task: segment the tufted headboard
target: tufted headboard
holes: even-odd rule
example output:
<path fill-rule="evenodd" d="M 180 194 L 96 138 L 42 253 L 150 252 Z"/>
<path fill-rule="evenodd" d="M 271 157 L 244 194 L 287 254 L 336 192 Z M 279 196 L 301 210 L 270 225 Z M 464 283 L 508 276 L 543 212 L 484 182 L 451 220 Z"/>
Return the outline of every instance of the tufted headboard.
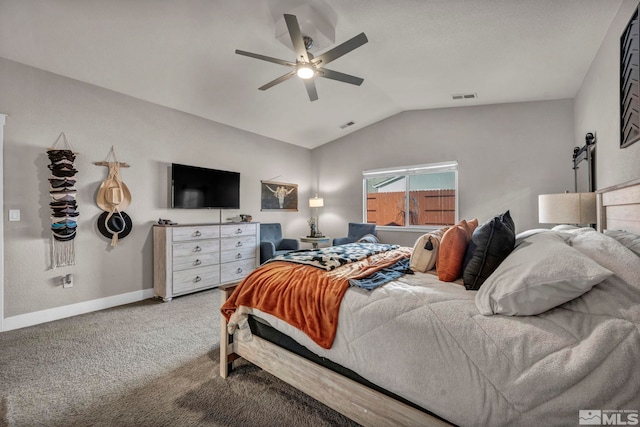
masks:
<path fill-rule="evenodd" d="M 636 179 L 631 181 L 603 189 L 597 191 L 597 223 L 598 231 L 602 232 L 607 229 L 628 231 L 636 234 L 640 234 L 640 179 Z"/>

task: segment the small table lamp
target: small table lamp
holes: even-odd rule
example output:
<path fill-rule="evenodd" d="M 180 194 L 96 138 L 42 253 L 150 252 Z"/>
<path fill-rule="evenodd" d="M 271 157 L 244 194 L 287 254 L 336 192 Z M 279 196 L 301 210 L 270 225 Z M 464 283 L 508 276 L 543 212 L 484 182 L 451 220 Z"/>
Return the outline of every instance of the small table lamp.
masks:
<path fill-rule="evenodd" d="M 539 212 L 539 223 L 568 224 L 595 224 L 597 219 L 596 212 L 596 193 L 561 193 L 559 194 L 547 194 L 538 196 Z"/>
<path fill-rule="evenodd" d="M 313 208 L 315 208 L 316 226 L 316 234 L 318 235 L 322 235 L 319 228 L 319 223 L 318 208 L 324 206 L 323 198 L 318 197 L 317 193 L 314 197 L 309 199 L 309 206 Z"/>

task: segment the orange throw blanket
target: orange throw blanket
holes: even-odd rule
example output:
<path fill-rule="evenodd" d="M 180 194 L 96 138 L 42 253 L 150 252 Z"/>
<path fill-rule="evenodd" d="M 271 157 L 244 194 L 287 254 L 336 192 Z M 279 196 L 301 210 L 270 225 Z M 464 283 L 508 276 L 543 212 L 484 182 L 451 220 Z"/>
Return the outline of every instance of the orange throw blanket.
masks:
<path fill-rule="evenodd" d="M 329 272 L 307 265 L 276 261 L 264 264 L 254 271 L 239 284 L 230 297 L 221 308 L 221 312 L 228 322 L 235 311 L 241 306 L 254 308 L 274 316 L 301 330 L 320 346 L 327 349 L 331 347 L 336 334 L 340 304 L 345 293 L 349 286 L 348 280 L 363 278 L 380 269 L 390 266 L 401 258 L 410 256 L 411 248 L 401 248 L 374 255 L 360 261 L 345 265 Z"/>

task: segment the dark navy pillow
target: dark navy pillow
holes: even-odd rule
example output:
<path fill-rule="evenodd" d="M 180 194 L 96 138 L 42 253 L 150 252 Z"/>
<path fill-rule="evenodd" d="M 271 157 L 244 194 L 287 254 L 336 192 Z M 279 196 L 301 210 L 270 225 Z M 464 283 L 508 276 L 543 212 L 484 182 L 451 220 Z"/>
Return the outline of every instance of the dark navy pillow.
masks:
<path fill-rule="evenodd" d="M 463 264 L 463 282 L 467 290 L 478 290 L 483 283 L 500 264 L 511 252 L 514 248 L 515 244 L 515 226 L 508 210 L 504 213 L 497 216 L 477 227 L 473 234 L 470 242 L 467 247 Z"/>

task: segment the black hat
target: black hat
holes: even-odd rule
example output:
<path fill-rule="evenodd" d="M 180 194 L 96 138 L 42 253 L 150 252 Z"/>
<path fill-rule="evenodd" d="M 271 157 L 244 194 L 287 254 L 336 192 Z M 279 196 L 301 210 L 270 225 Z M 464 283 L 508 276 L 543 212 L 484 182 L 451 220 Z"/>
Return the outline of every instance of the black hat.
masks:
<path fill-rule="evenodd" d="M 111 212 L 104 212 L 98 217 L 97 224 L 98 229 L 102 235 L 112 240 L 114 233 L 117 234 L 118 240 L 126 237 L 132 231 L 132 219 L 124 212 L 115 212 L 107 219 Z"/>
<path fill-rule="evenodd" d="M 63 229 L 58 229 L 53 231 L 53 236 L 55 240 L 60 241 L 69 241 L 74 239 L 76 235 L 76 231 L 74 227 L 74 229 L 66 228 Z"/>

